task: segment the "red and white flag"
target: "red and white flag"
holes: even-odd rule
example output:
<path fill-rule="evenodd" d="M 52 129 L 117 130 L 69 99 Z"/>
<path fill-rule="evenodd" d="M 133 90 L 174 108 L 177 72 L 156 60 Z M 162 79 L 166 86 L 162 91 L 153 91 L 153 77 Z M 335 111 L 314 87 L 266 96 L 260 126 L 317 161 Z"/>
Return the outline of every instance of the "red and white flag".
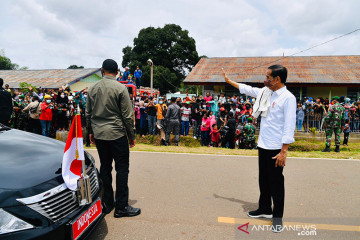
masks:
<path fill-rule="evenodd" d="M 77 181 L 81 176 L 82 162 L 85 158 L 84 157 L 83 138 L 81 124 L 81 119 L 78 113 L 74 118 L 72 123 L 66 143 L 63 159 L 62 166 L 62 176 L 67 187 L 71 190 L 75 191 L 77 188 Z"/>

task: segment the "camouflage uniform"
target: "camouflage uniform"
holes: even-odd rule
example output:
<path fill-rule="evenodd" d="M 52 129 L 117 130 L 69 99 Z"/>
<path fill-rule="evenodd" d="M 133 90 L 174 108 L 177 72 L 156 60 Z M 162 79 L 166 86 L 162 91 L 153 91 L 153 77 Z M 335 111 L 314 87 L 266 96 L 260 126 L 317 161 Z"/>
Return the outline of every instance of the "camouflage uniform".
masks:
<path fill-rule="evenodd" d="M 340 103 L 336 103 L 330 107 L 327 115 L 325 118 L 325 125 L 326 143 L 326 147 L 330 147 L 331 145 L 331 140 L 332 134 L 334 131 L 335 135 L 335 144 L 336 146 L 340 146 L 341 141 L 340 140 L 340 135 L 342 130 L 342 126 L 343 128 L 345 124 L 345 109 Z"/>
<path fill-rule="evenodd" d="M 25 107 L 23 107 L 21 102 L 13 101 L 13 112 L 11 116 L 11 120 L 10 127 L 18 129 L 19 127 L 19 117 L 21 114 L 21 110 Z"/>
<path fill-rule="evenodd" d="M 23 101 L 17 105 L 22 109 L 20 110 L 19 110 L 17 122 L 17 126 L 14 126 L 18 129 L 21 130 L 28 130 L 28 122 L 29 116 L 28 112 L 24 112 L 20 111 L 23 110 L 28 104 L 26 102 Z"/>
<path fill-rule="evenodd" d="M 253 149 L 255 146 L 255 132 L 256 130 L 252 123 L 247 123 L 244 128 L 243 130 L 245 134 L 245 144 L 246 148 Z"/>

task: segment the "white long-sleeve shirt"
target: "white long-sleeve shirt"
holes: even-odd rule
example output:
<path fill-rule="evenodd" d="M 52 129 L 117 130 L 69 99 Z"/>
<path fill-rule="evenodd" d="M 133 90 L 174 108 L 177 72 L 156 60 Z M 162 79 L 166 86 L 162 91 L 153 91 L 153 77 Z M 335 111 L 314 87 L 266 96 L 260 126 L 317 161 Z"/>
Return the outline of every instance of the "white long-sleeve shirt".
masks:
<path fill-rule="evenodd" d="M 268 113 L 266 117 L 261 117 L 260 131 L 258 141 L 258 147 L 265 149 L 281 149 L 284 144 L 290 144 L 295 142 L 294 136 L 296 123 L 296 99 L 294 95 L 284 87 L 272 93 L 270 103 L 270 108 Z M 239 89 L 240 93 L 253 97 L 257 97 L 258 94 L 261 89 L 257 88 L 244 84 L 239 84 Z"/>

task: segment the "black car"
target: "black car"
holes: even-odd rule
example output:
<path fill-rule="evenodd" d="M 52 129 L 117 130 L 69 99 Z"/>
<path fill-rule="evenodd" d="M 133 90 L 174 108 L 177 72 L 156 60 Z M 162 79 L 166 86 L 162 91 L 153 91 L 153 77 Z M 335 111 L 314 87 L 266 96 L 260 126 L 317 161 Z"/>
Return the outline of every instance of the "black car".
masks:
<path fill-rule="evenodd" d="M 68 189 L 64 183 L 61 172 L 62 161 L 65 144 L 53 139 L 30 133 L 8 128 L 0 124 L 0 239 L 12 240 L 38 239 L 83 239 L 94 229 L 104 216 L 102 212 L 101 197 L 102 190 L 94 159 L 89 153 L 85 152 L 85 159 L 86 170 L 91 182 L 92 203 L 80 207 L 78 198 L 75 192 Z"/>

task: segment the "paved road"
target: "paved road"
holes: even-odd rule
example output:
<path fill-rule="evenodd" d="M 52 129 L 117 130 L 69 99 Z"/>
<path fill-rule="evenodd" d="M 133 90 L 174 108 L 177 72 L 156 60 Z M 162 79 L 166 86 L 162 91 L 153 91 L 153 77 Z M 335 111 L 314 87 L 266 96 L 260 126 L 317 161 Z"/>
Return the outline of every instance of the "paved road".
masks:
<path fill-rule="evenodd" d="M 251 157 L 158 153 L 132 152 L 131 157 L 129 182 L 130 196 L 130 205 L 142 208 L 142 215 L 132 218 L 115 219 L 112 213 L 108 214 L 91 236 L 90 240 L 113 239 L 254 239 L 360 239 L 360 165 L 360 161 L 342 160 L 306 159 L 290 158 L 284 171 L 286 191 L 284 221 L 289 224 L 289 229 L 279 234 L 260 229 L 267 229 L 264 221 L 253 221 L 246 216 L 247 211 L 257 209 L 257 202 L 259 193 L 257 180 L 258 176 L 257 157 Z M 97 162 L 99 168 L 99 162 L 96 150 L 90 150 Z M 247 229 L 246 225 L 240 228 L 250 233 L 239 230 L 238 227 L 250 221 Z M 308 227 L 312 230 L 315 224 L 316 231 L 306 231 L 302 228 Z M 301 236 L 298 234 L 316 234 L 316 236 Z"/>

